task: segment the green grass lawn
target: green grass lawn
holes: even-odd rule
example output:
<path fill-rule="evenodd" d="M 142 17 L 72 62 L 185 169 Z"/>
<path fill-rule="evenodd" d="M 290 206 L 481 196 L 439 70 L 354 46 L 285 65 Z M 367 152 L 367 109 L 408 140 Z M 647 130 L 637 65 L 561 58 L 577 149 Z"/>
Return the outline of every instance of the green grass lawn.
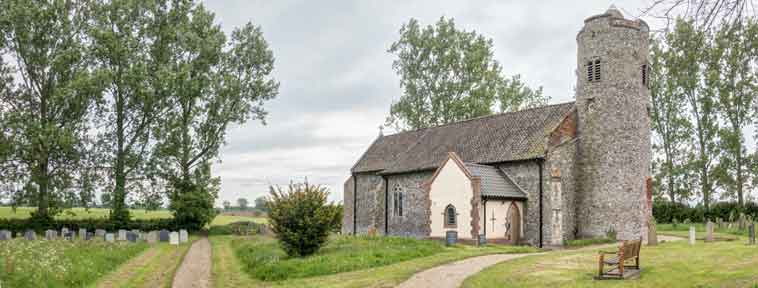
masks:
<path fill-rule="evenodd" d="M 108 243 L 103 241 L 66 241 L 62 240 L 50 241 L 27 241 L 19 238 L 8 241 L 0 241 L 0 279 L 1 287 L 82 287 L 90 284 L 147 248 L 147 244 Z"/>
<path fill-rule="evenodd" d="M 734 241 L 720 241 L 709 243 L 699 241 L 692 247 L 685 241 L 679 241 L 663 243 L 657 246 L 643 246 L 640 257 L 642 270 L 640 279 L 620 281 L 614 280 L 598 281 L 593 279 L 597 272 L 597 250 L 591 250 L 558 252 L 508 261 L 491 267 L 467 279 L 462 287 L 646 287 L 758 287 L 758 246 L 746 246 L 744 237 Z M 660 234 L 681 235 L 680 231 L 664 231 Z"/>
<path fill-rule="evenodd" d="M 129 260 L 107 275 L 99 279 L 93 287 L 122 287 L 126 288 L 155 287 L 171 287 L 175 273 L 185 256 L 191 245 L 197 237 L 192 236 L 189 242 L 176 246 L 164 242 L 153 245 L 139 255 Z"/>
<path fill-rule="evenodd" d="M 537 252 L 535 248 L 520 246 L 503 246 L 489 245 L 482 247 L 459 245 L 452 247 L 446 247 L 435 241 L 388 237 L 354 237 L 344 236 L 332 238 L 325 248 L 316 255 L 300 259 L 275 258 L 284 255 L 272 239 L 258 236 L 251 237 L 233 236 L 212 236 L 211 240 L 213 247 L 213 274 L 215 287 L 393 287 L 417 272 L 446 263 L 474 256 L 502 253 L 520 253 Z M 279 269 L 290 274 L 267 278 L 260 276 L 263 271 L 274 273 Z M 265 281 L 258 278 L 279 279 L 283 277 L 288 279 L 276 281 Z M 259 269 L 250 263 L 258 263 Z"/>

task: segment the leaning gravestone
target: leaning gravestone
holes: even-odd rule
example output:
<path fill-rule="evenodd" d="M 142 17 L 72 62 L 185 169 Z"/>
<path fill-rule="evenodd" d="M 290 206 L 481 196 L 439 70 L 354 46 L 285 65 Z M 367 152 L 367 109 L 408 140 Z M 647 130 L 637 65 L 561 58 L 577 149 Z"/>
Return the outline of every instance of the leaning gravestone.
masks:
<path fill-rule="evenodd" d="M 87 236 L 87 229 L 83 228 L 80 228 L 78 233 L 78 237 L 82 240 L 88 240 L 86 236 Z"/>
<path fill-rule="evenodd" d="M 102 229 L 96 229 L 95 232 L 95 236 L 98 237 L 105 237 L 106 233 L 107 234 L 106 230 Z"/>
<path fill-rule="evenodd" d="M 157 242 L 158 242 L 158 232 L 156 231 L 152 231 L 146 234 L 146 240 L 149 244 L 153 244 Z"/>
<path fill-rule="evenodd" d="M 171 232 L 170 235 L 170 239 L 169 243 L 172 245 L 179 245 L 179 233 L 177 232 Z"/>
<path fill-rule="evenodd" d="M 179 232 L 179 239 L 180 243 L 184 243 L 188 242 L 188 234 L 187 230 L 183 229 L 182 228 Z"/>
<path fill-rule="evenodd" d="M 0 241 L 12 240 L 12 232 L 8 230 L 0 230 Z"/>
<path fill-rule="evenodd" d="M 648 230 L 648 245 L 651 246 L 655 246 L 658 244 L 657 235 L 657 231 L 655 219 L 651 219 L 648 225 L 649 225 Z"/>
<path fill-rule="evenodd" d="M 55 240 L 57 237 L 57 231 L 55 230 L 46 230 L 45 233 L 45 239 L 48 240 Z"/>
<path fill-rule="evenodd" d="M 24 234 L 24 238 L 27 240 L 36 240 L 36 233 L 32 230 L 27 230 Z"/>
<path fill-rule="evenodd" d="M 105 241 L 110 242 L 115 242 L 115 235 L 112 233 L 106 233 L 105 236 Z"/>
<path fill-rule="evenodd" d="M 170 238 L 170 232 L 166 230 L 160 230 L 159 235 L 159 241 L 162 242 L 169 242 Z"/>
<path fill-rule="evenodd" d="M 126 240 L 127 235 L 127 231 L 123 229 L 119 229 L 118 232 L 118 236 L 117 240 L 120 241 L 126 241 L 127 239 Z"/>
<path fill-rule="evenodd" d="M 706 237 L 705 241 L 708 242 L 713 242 L 714 238 L 713 239 L 714 227 L 714 223 L 710 221 L 709 220 L 706 224 Z"/>
<path fill-rule="evenodd" d="M 695 236 L 696 238 L 695 228 L 694 226 L 690 226 L 689 231 L 689 244 L 691 245 L 695 245 L 695 240 L 696 242 Z"/>
<path fill-rule="evenodd" d="M 138 234 L 134 232 L 130 231 L 126 233 L 126 237 L 127 241 L 131 242 L 132 243 L 136 243 L 138 238 Z"/>

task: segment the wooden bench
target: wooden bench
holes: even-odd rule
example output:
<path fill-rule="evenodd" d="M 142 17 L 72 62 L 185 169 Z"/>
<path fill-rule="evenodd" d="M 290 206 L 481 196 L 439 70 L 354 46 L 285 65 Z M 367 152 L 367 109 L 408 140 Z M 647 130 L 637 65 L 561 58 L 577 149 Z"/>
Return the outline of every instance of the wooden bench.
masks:
<path fill-rule="evenodd" d="M 596 279 L 628 279 L 639 275 L 639 254 L 642 241 L 641 240 L 633 240 L 623 241 L 620 245 L 617 251 L 599 251 L 598 272 Z M 634 265 L 627 265 L 625 264 L 634 259 Z M 605 266 L 613 267 L 607 271 L 604 270 Z M 616 255 L 611 257 L 606 257 L 606 255 Z"/>

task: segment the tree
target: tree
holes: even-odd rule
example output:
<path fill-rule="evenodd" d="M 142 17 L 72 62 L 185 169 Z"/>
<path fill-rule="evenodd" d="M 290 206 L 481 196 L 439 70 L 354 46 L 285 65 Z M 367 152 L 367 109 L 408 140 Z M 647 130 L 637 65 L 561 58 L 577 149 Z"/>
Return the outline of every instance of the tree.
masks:
<path fill-rule="evenodd" d="M 250 119 L 264 120 L 266 115 L 262 103 L 275 97 L 279 84 L 270 77 L 273 67 L 274 57 L 259 28 L 249 23 L 241 28 L 234 29 L 228 42 L 218 23 L 214 23 L 214 16 L 202 6 L 189 2 L 173 2 L 170 7 L 165 6 L 156 13 L 165 19 L 158 33 L 164 36 L 160 41 L 169 41 L 170 52 L 166 71 L 162 71 L 160 80 L 170 100 L 170 106 L 155 131 L 157 146 L 154 160 L 163 176 L 169 181 L 171 187 L 170 198 L 175 215 L 205 215 L 188 211 L 179 211 L 190 206 L 174 203 L 186 200 L 198 205 L 200 201 L 209 201 L 192 209 L 201 207 L 212 210 L 218 178 L 212 178 L 210 171 L 210 163 L 218 154 L 219 148 L 224 144 L 226 132 L 230 125 L 242 123 Z"/>
<path fill-rule="evenodd" d="M 749 191 L 750 187 L 751 162 L 744 136 L 745 128 L 752 124 L 756 114 L 752 106 L 757 97 L 758 89 L 758 79 L 756 75 L 756 66 L 758 62 L 758 55 L 755 51 L 758 44 L 758 26 L 752 18 L 745 21 L 737 21 L 732 24 L 721 25 L 716 32 L 708 54 L 707 63 L 706 85 L 717 95 L 719 114 L 726 124 L 720 131 L 720 149 L 724 155 L 719 162 L 716 176 L 716 180 L 726 189 L 727 195 L 736 195 L 739 205 L 744 205 L 745 199 L 744 191 Z"/>
<path fill-rule="evenodd" d="M 162 118 L 166 103 L 161 88 L 152 86 L 158 82 L 152 81 L 164 68 L 163 58 L 167 51 L 166 41 L 161 41 L 159 33 L 161 21 L 153 12 L 157 9 L 156 4 L 143 1 L 114 0 L 94 2 L 93 25 L 89 31 L 93 42 L 93 56 L 97 63 L 97 70 L 104 75 L 106 86 L 104 102 L 100 107 L 103 134 L 99 135 L 105 150 L 100 155 L 105 162 L 110 162 L 110 176 L 113 187 L 111 219 L 122 222 L 129 220 L 129 212 L 126 206 L 127 187 L 129 187 L 129 179 L 137 177 L 145 169 L 140 169 L 150 150 L 150 132 L 156 119 Z M 175 31 L 160 31 L 164 33 L 180 33 Z"/>
<path fill-rule="evenodd" d="M 340 226 L 342 215 L 342 210 L 339 205 L 326 202 L 329 192 L 327 188 L 319 185 L 310 185 L 306 182 L 302 184 L 290 184 L 286 192 L 280 187 L 270 187 L 270 199 L 267 203 L 269 210 L 269 222 L 284 251 L 291 256 L 306 256 L 315 253 L 326 241 L 330 232 Z"/>
<path fill-rule="evenodd" d="M 264 196 L 263 196 L 256 198 L 254 201 L 255 205 L 255 209 L 262 212 L 268 213 L 267 202 L 268 201 L 266 197 Z"/>
<path fill-rule="evenodd" d="M 670 201 L 676 203 L 678 198 L 686 198 L 690 192 L 688 158 L 692 144 L 690 140 L 692 126 L 686 113 L 686 107 L 684 95 L 678 92 L 678 86 L 674 86 L 675 80 L 670 78 L 676 68 L 672 65 L 671 58 L 675 56 L 675 52 L 665 48 L 657 41 L 653 39 L 651 47 L 651 63 L 650 92 L 652 100 L 651 120 L 653 133 L 653 149 L 659 157 L 655 157 L 654 162 L 656 183 L 660 191 L 664 191 Z"/>
<path fill-rule="evenodd" d="M 37 207 L 32 218 L 48 222 L 59 211 L 65 194 L 70 193 L 84 151 L 87 135 L 86 116 L 100 90 L 98 78 L 91 72 L 84 32 L 87 22 L 87 7 L 84 1 L 29 1 L 9 0 L 0 2 L 0 19 L 3 43 L 2 54 L 16 63 L 13 69 L 2 69 L 2 77 L 6 82 L 13 78 L 14 87 L 9 88 L 5 83 L 0 96 L 0 106 L 4 110 L 0 125 L 3 129 L 5 145 L 9 152 L 11 175 L 5 175 L 5 181 L 24 184 L 15 197 L 31 200 Z"/>
<path fill-rule="evenodd" d="M 229 211 L 231 207 L 231 202 L 227 200 L 223 201 L 223 206 L 225 211 Z"/>
<path fill-rule="evenodd" d="M 673 31 L 666 35 L 666 41 L 673 52 L 668 60 L 668 64 L 671 68 L 669 74 L 671 83 L 676 89 L 673 93 L 679 94 L 686 102 L 693 119 L 695 150 L 692 163 L 697 175 L 704 207 L 708 211 L 713 190 L 713 179 L 714 165 L 717 161 L 718 150 L 718 133 L 719 129 L 716 105 L 716 91 L 704 86 L 703 82 L 705 77 L 702 60 L 707 54 L 708 37 L 703 30 L 699 29 L 690 21 L 679 19 Z"/>
<path fill-rule="evenodd" d="M 397 57 L 393 62 L 393 69 L 398 73 L 403 94 L 400 99 L 392 104 L 386 124 L 403 129 L 415 129 L 449 123 L 491 114 L 498 102 L 501 111 L 512 111 L 546 102 L 547 98 L 543 97 L 541 88 L 535 90 L 525 87 L 518 76 L 506 80 L 501 74 L 501 66 L 493 57 L 492 40 L 476 33 L 457 29 L 453 19 L 440 18 L 434 26 L 422 27 L 416 19 L 412 19 L 400 28 L 400 39 L 393 43 L 388 51 Z"/>
<path fill-rule="evenodd" d="M 248 204 L 248 200 L 245 198 L 240 198 L 236 200 L 238 201 L 237 202 L 238 206 L 241 210 L 247 210 Z"/>
<path fill-rule="evenodd" d="M 724 23 L 731 24 L 756 15 L 756 7 L 752 0 L 654 0 L 651 5 L 644 9 L 642 15 L 651 14 L 655 17 L 665 19 L 667 23 L 676 22 L 676 18 L 681 17 L 685 17 L 690 19 L 701 28 L 709 29 L 712 26 Z"/>

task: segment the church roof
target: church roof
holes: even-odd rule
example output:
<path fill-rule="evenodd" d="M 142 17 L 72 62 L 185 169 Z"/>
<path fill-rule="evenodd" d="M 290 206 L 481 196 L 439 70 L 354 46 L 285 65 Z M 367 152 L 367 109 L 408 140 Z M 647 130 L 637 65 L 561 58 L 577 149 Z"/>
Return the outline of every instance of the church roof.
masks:
<path fill-rule="evenodd" d="M 540 158 L 544 156 L 547 136 L 564 118 L 573 108 L 575 102 L 569 102 L 476 118 L 444 125 L 378 137 L 353 167 L 351 171 L 355 173 L 366 172 L 379 172 L 387 174 L 429 170 L 434 169 L 447 158 L 449 152 L 456 152 L 465 162 L 483 164 Z"/>
<path fill-rule="evenodd" d="M 471 163 L 465 163 L 466 167 L 472 175 L 480 178 L 480 188 L 481 196 L 501 197 L 512 198 L 527 198 L 527 195 L 523 189 L 511 179 L 511 177 L 504 171 L 492 166 L 475 164 Z"/>

